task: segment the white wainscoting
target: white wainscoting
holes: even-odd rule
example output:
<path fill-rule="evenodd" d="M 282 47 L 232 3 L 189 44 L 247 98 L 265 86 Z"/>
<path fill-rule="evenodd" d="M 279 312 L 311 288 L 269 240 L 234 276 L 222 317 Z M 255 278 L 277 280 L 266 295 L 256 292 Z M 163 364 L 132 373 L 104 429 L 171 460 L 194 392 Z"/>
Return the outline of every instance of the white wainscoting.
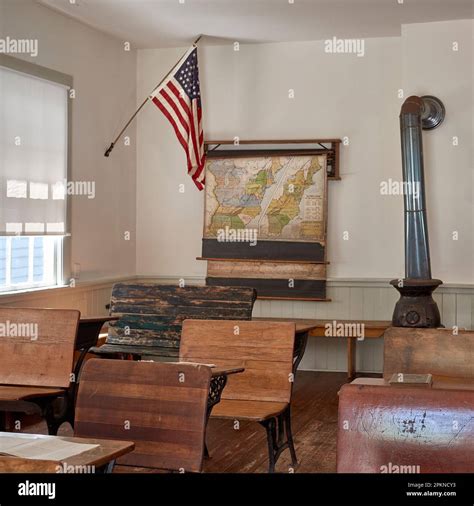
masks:
<path fill-rule="evenodd" d="M 254 310 L 254 316 L 272 316 L 301 318 L 391 320 L 393 310 L 398 297 L 397 291 L 384 280 L 334 280 L 328 282 L 328 297 L 332 301 L 324 303 L 295 301 L 258 301 Z M 441 313 L 441 321 L 445 327 L 456 326 L 472 330 L 474 319 L 474 286 L 456 286 L 448 285 L 438 289 L 434 296 Z M 345 339 L 337 338 L 310 338 L 306 351 L 300 366 L 301 370 L 334 371 L 347 371 L 347 343 Z M 358 372 L 383 372 L 383 339 L 367 339 L 357 342 L 356 368 Z"/>
<path fill-rule="evenodd" d="M 107 315 L 108 312 L 105 306 L 110 302 L 111 292 L 113 284 L 119 280 L 114 279 L 95 282 L 90 282 L 79 284 L 75 287 L 69 287 L 38 290 L 0 295 L 0 306 L 21 307 L 36 307 L 59 308 L 77 309 L 81 311 L 81 316 L 94 316 Z"/>
<path fill-rule="evenodd" d="M 389 280 L 374 279 L 370 280 L 339 279 L 328 281 L 328 297 L 332 302 L 317 302 L 256 300 L 253 316 L 335 319 L 391 320 L 394 307 L 399 293 L 389 284 Z M 440 310 L 442 323 L 447 327 L 456 325 L 463 328 L 472 329 L 474 321 L 474 285 L 445 285 L 437 289 L 434 297 Z M 300 370 L 331 371 L 347 371 L 347 344 L 345 339 L 337 338 L 310 338 L 306 351 L 300 366 Z M 383 339 L 369 339 L 357 342 L 356 368 L 358 372 L 382 372 L 383 364 Z M 140 280 L 174 284 L 180 282 L 176 276 L 162 277 L 140 276 Z M 188 277 L 183 280 L 188 284 L 204 284 L 204 277 Z"/>
<path fill-rule="evenodd" d="M 388 280 L 329 280 L 328 285 L 328 296 L 332 302 L 318 302 L 257 300 L 254 310 L 254 316 L 335 319 L 390 320 L 398 295 L 395 289 L 388 284 Z M 151 281 L 161 283 L 177 284 L 179 280 L 175 277 L 140 276 L 79 284 L 74 288 L 63 288 L 4 295 L 0 295 L 0 306 L 72 308 L 79 309 L 84 316 L 108 314 L 105 306 L 110 300 L 111 289 L 115 282 L 129 280 Z M 439 288 L 434 295 L 440 309 L 442 324 L 447 327 L 456 326 L 472 330 L 474 321 L 474 285 L 447 285 Z M 346 357 L 347 345 L 346 340 L 338 338 L 310 338 L 300 369 L 323 371 L 346 371 Z M 383 339 L 368 339 L 357 343 L 357 371 L 362 372 L 381 372 L 383 364 Z M 203 284 L 205 280 L 201 277 L 185 278 L 186 284 Z"/>

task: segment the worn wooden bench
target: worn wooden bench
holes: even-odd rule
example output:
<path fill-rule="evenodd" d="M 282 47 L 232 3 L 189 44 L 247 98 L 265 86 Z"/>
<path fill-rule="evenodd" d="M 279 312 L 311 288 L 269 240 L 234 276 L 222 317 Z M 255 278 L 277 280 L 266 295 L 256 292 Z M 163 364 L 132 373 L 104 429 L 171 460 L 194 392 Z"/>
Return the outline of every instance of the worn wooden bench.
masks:
<path fill-rule="evenodd" d="M 119 320 L 109 324 L 107 341 L 103 346 L 93 349 L 94 353 L 131 355 L 137 358 L 154 356 L 169 357 L 178 357 L 179 347 L 182 323 L 186 318 L 201 319 L 228 319 L 250 320 L 256 296 L 255 290 L 251 288 L 231 287 L 215 287 L 193 286 L 181 287 L 148 283 L 120 283 L 113 286 L 110 309 L 111 316 L 118 316 Z"/>
<path fill-rule="evenodd" d="M 295 324 L 290 322 L 186 320 L 183 324 L 180 352 L 180 360 L 207 363 L 217 363 L 223 366 L 232 367 L 242 366 L 246 369 L 243 373 L 229 377 L 227 385 L 222 394 L 220 403 L 214 407 L 211 417 L 259 422 L 266 429 L 269 453 L 269 472 L 274 472 L 276 461 L 284 449 L 290 449 L 293 466 L 297 465 L 297 461 L 292 437 L 290 407 L 293 376 L 292 370 L 295 333 Z"/>
<path fill-rule="evenodd" d="M 31 414 L 39 412 L 47 421 L 49 433 L 55 435 L 64 418 L 55 416 L 53 403 L 59 398 L 63 398 L 67 406 L 67 395 L 71 385 L 76 335 L 80 313 L 75 310 L 11 308 L 0 308 L 0 324 L 2 335 L 0 339 L 0 408 L 2 419 L 0 425 L 4 425 L 5 412 Z"/>
<path fill-rule="evenodd" d="M 117 461 L 118 465 L 165 470 L 200 472 L 202 467 L 209 388 L 212 368 L 202 365 L 91 359 L 84 364 L 76 406 L 75 436 L 125 440 L 132 440 L 135 444 L 135 450 Z"/>

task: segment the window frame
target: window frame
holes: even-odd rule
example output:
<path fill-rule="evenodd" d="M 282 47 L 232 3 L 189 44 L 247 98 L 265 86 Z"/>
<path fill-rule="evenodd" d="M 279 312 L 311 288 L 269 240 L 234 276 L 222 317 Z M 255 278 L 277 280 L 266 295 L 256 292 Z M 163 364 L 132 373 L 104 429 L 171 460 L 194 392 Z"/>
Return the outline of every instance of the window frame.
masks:
<path fill-rule="evenodd" d="M 9 235 L 11 236 L 3 236 L 6 240 L 6 271 L 5 284 L 6 290 L 0 290 L 0 295 L 5 294 L 10 294 L 32 290 L 46 289 L 64 286 L 59 283 L 61 279 L 62 253 L 62 246 L 63 238 L 59 236 L 43 236 L 39 235 L 21 236 Z M 55 243 L 45 248 L 52 248 L 54 257 L 52 260 L 52 264 L 51 268 L 57 283 L 54 285 L 41 281 L 34 281 L 34 240 L 39 237 L 45 239 L 50 239 L 55 241 Z M 12 245 L 12 241 L 17 237 L 28 239 L 28 280 L 24 282 L 12 284 L 11 279 Z M 43 268 L 45 262 L 43 260 Z"/>
<path fill-rule="evenodd" d="M 66 233 L 59 242 L 56 253 L 56 261 L 62 261 L 62 268 L 56 265 L 57 271 L 57 285 L 51 285 L 36 286 L 33 284 L 27 287 L 15 289 L 10 289 L 7 291 L 0 291 L 0 296 L 20 292 L 35 291 L 43 289 L 48 289 L 61 288 L 69 284 L 71 279 L 71 229 L 72 221 L 71 217 L 72 205 L 71 198 L 66 194 Z M 68 87 L 69 89 L 73 89 L 73 76 L 24 60 L 6 54 L 0 53 L 0 66 L 28 75 Z M 67 102 L 67 144 L 66 177 L 67 181 L 71 181 L 72 171 L 72 102 L 70 97 Z"/>

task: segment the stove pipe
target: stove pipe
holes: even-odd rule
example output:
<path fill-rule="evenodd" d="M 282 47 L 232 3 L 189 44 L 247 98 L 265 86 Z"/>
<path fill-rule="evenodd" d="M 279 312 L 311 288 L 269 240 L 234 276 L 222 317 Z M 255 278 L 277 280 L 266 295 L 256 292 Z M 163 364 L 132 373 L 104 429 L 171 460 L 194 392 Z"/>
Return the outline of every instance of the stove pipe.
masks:
<path fill-rule="evenodd" d="M 401 280 L 392 280 L 391 284 L 400 292 L 400 298 L 395 307 L 392 324 L 401 327 L 441 327 L 439 310 L 431 294 L 443 281 L 431 278 L 431 269 L 428 230 L 426 213 L 422 131 L 434 129 L 444 121 L 445 109 L 441 101 L 435 97 L 429 96 L 420 97 L 410 96 L 404 103 L 401 109 L 400 120 L 403 175 L 405 223 L 405 278 Z"/>

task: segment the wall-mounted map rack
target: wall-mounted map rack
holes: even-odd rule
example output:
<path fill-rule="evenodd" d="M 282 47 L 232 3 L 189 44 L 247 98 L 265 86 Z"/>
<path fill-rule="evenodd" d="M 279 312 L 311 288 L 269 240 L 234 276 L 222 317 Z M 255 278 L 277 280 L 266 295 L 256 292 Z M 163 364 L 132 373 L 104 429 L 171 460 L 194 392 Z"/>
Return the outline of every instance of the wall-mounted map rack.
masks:
<path fill-rule="evenodd" d="M 312 139 L 290 140 L 241 140 L 236 138 L 235 140 L 212 140 L 204 142 L 206 154 L 208 158 L 223 156 L 247 156 L 255 154 L 265 155 L 266 154 L 289 154 L 296 153 L 300 154 L 305 152 L 312 153 L 327 154 L 327 167 L 328 179 L 333 180 L 340 180 L 340 151 L 341 139 Z"/>
<path fill-rule="evenodd" d="M 208 261 L 206 284 L 221 286 L 250 286 L 256 289 L 259 298 L 274 299 L 326 301 L 326 273 L 327 183 L 328 179 L 339 179 L 339 139 L 309 140 L 207 141 L 205 213 L 202 256 L 198 259 Z"/>

